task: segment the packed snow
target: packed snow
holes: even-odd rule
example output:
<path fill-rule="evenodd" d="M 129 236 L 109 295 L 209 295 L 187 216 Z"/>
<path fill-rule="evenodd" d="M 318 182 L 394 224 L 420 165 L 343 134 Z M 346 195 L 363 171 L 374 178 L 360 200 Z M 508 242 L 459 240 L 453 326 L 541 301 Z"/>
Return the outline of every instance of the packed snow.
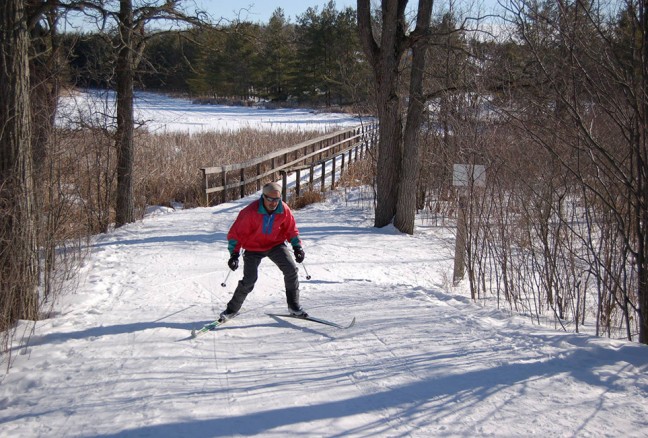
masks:
<path fill-rule="evenodd" d="M 370 188 L 331 191 L 324 202 L 294 211 L 307 257 L 300 267 L 302 304 L 311 315 L 345 324 L 356 318 L 354 327 L 344 330 L 307 321 L 267 316 L 286 311 L 282 274 L 267 258 L 261 263 L 259 280 L 239 316 L 218 329 L 192 339 L 190 331 L 216 319 L 229 300 L 243 269 L 228 271 L 226 233 L 240 210 L 260 194 L 213 207 L 190 209 L 151 208 L 144 219 L 93 239 L 87 260 L 69 292 L 59 299 L 52 317 L 35 323 L 21 322 L 18 329 L 32 335 L 28 341 L 15 341 L 13 366 L 0 383 L 0 437 L 470 437 L 483 436 L 506 437 L 648 437 L 648 347 L 634 343 L 565 332 L 534 324 L 529 319 L 471 301 L 465 284 L 451 285 L 454 239 L 452 224 L 419 215 L 414 236 L 404 235 L 392 227 L 374 228 Z"/>

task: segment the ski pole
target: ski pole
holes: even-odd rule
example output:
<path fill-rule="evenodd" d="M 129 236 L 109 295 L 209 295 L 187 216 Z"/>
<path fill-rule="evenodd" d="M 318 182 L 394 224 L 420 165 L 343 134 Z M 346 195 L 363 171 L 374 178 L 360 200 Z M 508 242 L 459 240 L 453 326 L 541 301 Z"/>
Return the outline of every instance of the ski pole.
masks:
<path fill-rule="evenodd" d="M 226 287 L 227 286 L 226 283 L 228 279 L 230 274 L 233 271 L 229 270 L 228 271 L 224 281 L 221 284 L 222 287 Z"/>
<path fill-rule="evenodd" d="M 308 272 L 304 263 L 303 262 L 301 263 L 305 273 L 306 273 L 306 279 L 309 280 L 311 279 L 311 277 Z"/>

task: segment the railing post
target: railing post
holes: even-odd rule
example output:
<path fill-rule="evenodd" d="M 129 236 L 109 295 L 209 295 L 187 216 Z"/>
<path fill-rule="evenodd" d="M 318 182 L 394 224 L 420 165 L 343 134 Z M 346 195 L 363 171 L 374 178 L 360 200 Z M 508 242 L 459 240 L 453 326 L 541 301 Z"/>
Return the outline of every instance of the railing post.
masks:
<path fill-rule="evenodd" d="M 209 185 L 208 176 L 205 168 L 202 168 L 201 170 L 203 174 L 203 180 L 205 192 L 205 200 L 206 206 L 209 206 L 209 192 L 208 194 Z"/>
<path fill-rule="evenodd" d="M 283 170 L 279 170 L 282 177 L 282 201 L 286 202 L 287 196 L 287 171 Z"/>
<path fill-rule="evenodd" d="M 240 171 L 240 197 L 241 199 L 245 197 L 245 168 L 242 168 Z"/>
<path fill-rule="evenodd" d="M 226 203 L 227 201 L 227 173 L 225 169 L 224 170 L 223 168 L 221 177 L 222 181 L 223 190 L 222 199 L 222 203 Z"/>
<path fill-rule="evenodd" d="M 300 181 L 301 173 L 300 169 L 296 169 L 296 177 L 295 192 L 297 197 L 299 197 L 300 193 Z"/>
<path fill-rule="evenodd" d="M 271 158 L 271 168 L 274 170 L 276 167 L 276 158 L 272 157 L 274 158 Z M 274 171 L 271 175 L 271 180 L 275 181 L 273 180 L 277 179 L 275 177 L 275 173 Z"/>
<path fill-rule="evenodd" d="M 334 190 L 335 186 L 336 165 L 336 155 L 333 155 L 332 160 L 332 171 L 331 176 L 332 180 L 331 185 L 331 190 Z"/>
<path fill-rule="evenodd" d="M 325 168 L 326 164 L 324 161 L 321 166 L 321 191 L 324 192 L 325 190 Z"/>

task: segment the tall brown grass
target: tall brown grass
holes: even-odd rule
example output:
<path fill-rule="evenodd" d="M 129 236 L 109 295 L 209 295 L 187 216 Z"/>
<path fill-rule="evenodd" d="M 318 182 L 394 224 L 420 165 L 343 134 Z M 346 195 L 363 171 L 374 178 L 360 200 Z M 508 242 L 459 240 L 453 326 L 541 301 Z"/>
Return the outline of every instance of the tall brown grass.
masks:
<path fill-rule="evenodd" d="M 236 132 L 214 132 L 194 134 L 182 133 L 153 134 L 143 130 L 136 133 L 134 195 L 139 216 L 142 217 L 146 206 L 153 205 L 174 206 L 181 203 L 185 208 L 201 206 L 205 203 L 201 168 L 242 162 L 322 135 L 321 131 L 259 131 L 249 129 Z M 62 238 L 107 232 L 114 219 L 114 203 L 116 176 L 116 152 L 110 133 L 100 129 L 85 129 L 77 131 L 58 130 L 51 147 L 50 165 L 55 171 L 43 176 L 47 181 L 46 186 L 55 188 L 54 195 L 49 197 L 47 208 L 65 212 L 59 216 L 58 235 Z"/>
<path fill-rule="evenodd" d="M 136 172 L 138 179 L 136 190 L 142 201 L 150 205 L 167 205 L 172 202 L 182 203 L 186 207 L 195 207 L 204 204 L 204 192 L 200 168 L 243 162 L 268 153 L 294 145 L 321 135 L 320 131 L 304 132 L 283 132 L 259 131 L 249 129 L 231 133 L 172 134 L 156 135 L 144 133 L 138 136 L 138 142 L 136 162 Z"/>

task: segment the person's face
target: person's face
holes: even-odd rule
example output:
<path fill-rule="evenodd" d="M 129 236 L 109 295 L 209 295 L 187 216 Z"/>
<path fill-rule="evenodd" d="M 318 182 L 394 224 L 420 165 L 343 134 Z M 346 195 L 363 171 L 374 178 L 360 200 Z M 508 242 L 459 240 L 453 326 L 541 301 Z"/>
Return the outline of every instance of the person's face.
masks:
<path fill-rule="evenodd" d="M 281 191 L 273 191 L 263 195 L 263 201 L 265 209 L 270 212 L 275 210 L 278 206 L 281 201 Z"/>

